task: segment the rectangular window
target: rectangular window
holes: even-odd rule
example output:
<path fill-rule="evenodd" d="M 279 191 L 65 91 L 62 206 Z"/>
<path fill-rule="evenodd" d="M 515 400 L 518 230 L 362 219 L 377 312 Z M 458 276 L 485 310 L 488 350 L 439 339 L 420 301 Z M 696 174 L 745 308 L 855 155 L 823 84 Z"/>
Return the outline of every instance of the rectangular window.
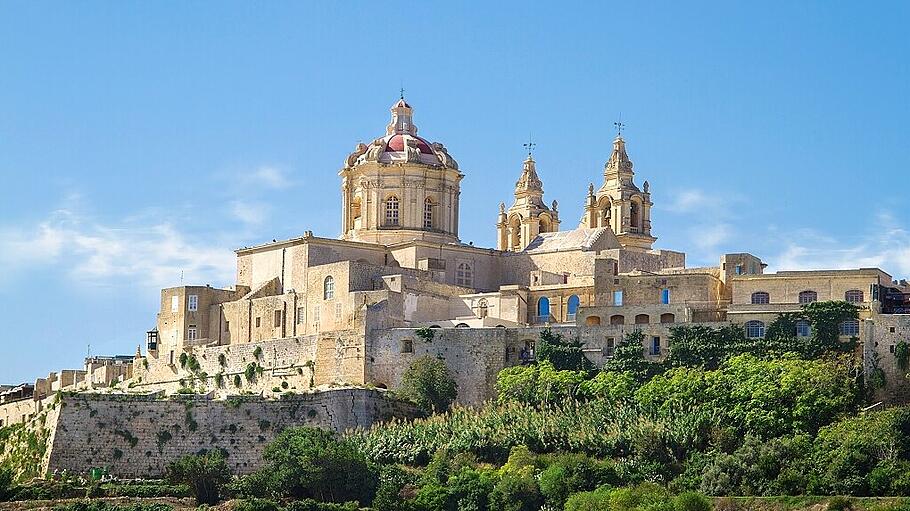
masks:
<path fill-rule="evenodd" d="M 413 345 L 413 340 L 409 339 L 404 339 L 406 340 L 402 340 L 401 349 L 401 353 L 412 353 L 414 352 Z"/>
<path fill-rule="evenodd" d="M 342 317 L 342 308 L 341 303 L 336 303 L 335 306 L 335 319 L 336 321 L 340 321 Z"/>
<path fill-rule="evenodd" d="M 298 307 L 297 310 L 297 316 L 296 320 L 297 324 L 303 324 L 305 319 L 305 308 L 303 307 Z"/>
<path fill-rule="evenodd" d="M 456 269 L 456 285 L 466 287 L 473 287 L 473 277 L 474 275 L 472 262 L 458 262 Z"/>
<path fill-rule="evenodd" d="M 613 293 L 613 298 L 614 306 L 622 306 L 623 304 L 623 292 L 620 288 L 620 290 L 615 290 Z"/>
<path fill-rule="evenodd" d="M 660 355 L 661 351 L 661 348 L 660 337 L 654 336 L 652 338 L 651 355 L 656 355 L 654 356 Z"/>
<path fill-rule="evenodd" d="M 256 317 L 255 320 L 255 327 L 258 328 L 261 326 L 261 317 Z"/>
<path fill-rule="evenodd" d="M 282 310 L 276 310 L 274 311 L 274 315 L 273 326 L 275 327 L 279 327 L 281 326 L 282 314 Z"/>
<path fill-rule="evenodd" d="M 736 265 L 735 270 L 736 275 L 742 275 L 743 273 L 743 266 L 741 265 Z"/>
<path fill-rule="evenodd" d="M 664 304 L 669 304 L 670 302 L 670 290 L 668 289 L 663 289 L 661 292 L 661 303 Z"/>
<path fill-rule="evenodd" d="M 605 356 L 609 357 L 613 357 L 615 349 L 615 339 L 612 337 L 608 338 L 607 337 L 607 341 L 605 351 Z"/>
<path fill-rule="evenodd" d="M 188 311 L 189 311 L 193 312 L 198 310 L 198 296 L 196 295 L 189 295 L 188 298 Z"/>
<path fill-rule="evenodd" d="M 177 296 L 172 296 L 171 299 L 171 312 L 178 312 L 179 308 L 179 297 Z"/>
<path fill-rule="evenodd" d="M 320 321 L 320 308 L 321 307 L 317 306 L 314 308 L 313 315 L 314 323 L 318 325 Z"/>
<path fill-rule="evenodd" d="M 197 338 L 197 327 L 194 325 L 190 325 L 188 328 L 187 335 L 187 339 L 191 341 L 196 340 Z"/>

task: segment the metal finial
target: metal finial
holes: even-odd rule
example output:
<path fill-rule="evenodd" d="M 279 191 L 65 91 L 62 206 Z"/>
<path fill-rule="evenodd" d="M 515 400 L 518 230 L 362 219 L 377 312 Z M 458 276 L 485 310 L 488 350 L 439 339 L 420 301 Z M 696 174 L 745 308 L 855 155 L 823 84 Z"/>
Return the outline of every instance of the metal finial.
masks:
<path fill-rule="evenodd" d="M 617 129 L 617 137 L 621 136 L 622 131 L 626 126 L 622 121 L 621 114 L 622 113 L 620 113 L 618 121 L 613 123 L 614 125 Z"/>
<path fill-rule="evenodd" d="M 404 100 L 405 89 L 402 86 L 400 89 L 400 99 Z"/>
<path fill-rule="evenodd" d="M 528 151 L 528 156 L 531 157 L 534 148 L 537 144 L 533 142 L 531 137 L 529 133 L 529 141 L 523 145 Z"/>

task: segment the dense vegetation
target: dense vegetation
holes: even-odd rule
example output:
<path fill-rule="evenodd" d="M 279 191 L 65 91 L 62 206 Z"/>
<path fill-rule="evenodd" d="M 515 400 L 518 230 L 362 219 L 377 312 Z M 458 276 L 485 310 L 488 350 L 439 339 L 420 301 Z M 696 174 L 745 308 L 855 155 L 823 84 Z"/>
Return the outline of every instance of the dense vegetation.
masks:
<path fill-rule="evenodd" d="M 432 414 L 413 421 L 397 421 L 344 435 L 308 428 L 287 429 L 265 450 L 263 469 L 228 483 L 227 467 L 217 453 L 199 454 L 171 466 L 171 479 L 189 486 L 200 502 L 213 502 L 219 496 L 238 498 L 237 511 L 348 511 L 364 507 L 386 511 L 524 510 L 709 511 L 715 504 L 705 497 L 830 495 L 875 496 L 910 496 L 910 407 L 864 412 L 869 386 L 855 356 L 855 341 L 842 342 L 836 326 L 858 314 L 853 306 L 842 302 L 808 303 L 801 314 L 784 314 L 768 326 L 765 339 L 748 339 L 739 327 L 678 326 L 671 329 L 671 351 L 665 361 L 658 363 L 644 359 L 642 334 L 634 331 L 621 340 L 605 367 L 595 368 L 583 354 L 581 343 L 547 330 L 541 334 L 535 363 L 502 370 L 496 380 L 497 399 L 479 408 L 450 407 L 458 390 L 444 363 L 429 357 L 419 358 L 406 373 L 400 394 Z M 907 501 L 881 500 L 862 507 L 895 511 L 908 509 Z M 828 499 L 828 509 L 847 510 L 859 505 L 857 500 Z M 719 511 L 746 509 L 731 499 L 716 502 Z M 810 322 L 812 335 L 796 336 L 798 320 Z M 11 484 L 0 470 L 0 499 Z"/>

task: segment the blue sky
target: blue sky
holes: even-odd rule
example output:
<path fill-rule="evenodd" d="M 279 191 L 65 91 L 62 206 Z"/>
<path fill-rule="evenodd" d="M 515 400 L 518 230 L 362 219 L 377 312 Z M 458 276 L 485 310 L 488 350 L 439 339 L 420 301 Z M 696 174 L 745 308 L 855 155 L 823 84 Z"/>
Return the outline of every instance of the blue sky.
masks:
<path fill-rule="evenodd" d="M 538 146 L 535 155 L 548 200 L 559 199 L 564 229 L 575 225 L 589 181 L 599 182 L 620 112 L 639 183 L 649 179 L 655 205 L 651 219 L 658 246 L 687 252 L 689 266 L 715 264 L 722 252 L 747 251 L 761 256 L 773 269 L 879 266 L 896 277 L 910 277 L 910 221 L 907 214 L 910 162 L 910 40 L 906 36 L 910 3 L 882 2 L 863 7 L 847 2 L 610 2 L 539 4 L 531 2 L 3 2 L 0 6 L 0 354 L 0 383 L 27 381 L 55 369 L 80 366 L 89 344 L 95 354 L 131 354 L 155 321 L 160 287 L 187 284 L 232 285 L 234 248 L 311 231 L 324 236 L 339 235 L 339 167 L 355 144 L 381 135 L 402 83 L 423 137 L 444 143 L 466 174 L 462 189 L 462 240 L 493 246 L 498 202 L 510 200 L 530 132 Z"/>

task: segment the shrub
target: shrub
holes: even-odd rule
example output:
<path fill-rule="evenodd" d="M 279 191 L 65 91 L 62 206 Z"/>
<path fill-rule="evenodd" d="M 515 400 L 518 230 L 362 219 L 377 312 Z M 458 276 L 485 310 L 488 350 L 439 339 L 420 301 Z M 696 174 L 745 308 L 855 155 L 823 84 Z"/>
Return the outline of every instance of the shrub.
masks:
<path fill-rule="evenodd" d="M 381 468 L 378 487 L 372 503 L 372 509 L 387 511 L 410 511 L 414 508 L 411 502 L 416 488 L 417 477 L 395 465 L 386 465 Z"/>
<path fill-rule="evenodd" d="M 221 451 L 216 450 L 197 455 L 188 455 L 170 464 L 167 468 L 167 478 L 170 482 L 178 484 L 186 484 L 190 486 L 196 499 L 197 504 L 214 504 L 218 502 L 223 487 L 231 479 L 231 473 Z"/>
<path fill-rule="evenodd" d="M 13 495 L 15 489 L 14 484 L 14 474 L 11 468 L 0 466 L 0 501 L 5 501 L 10 499 Z"/>
<path fill-rule="evenodd" d="M 673 502 L 674 511 L 711 511 L 712 505 L 709 499 L 705 496 L 699 493 L 693 492 L 685 492 L 674 497 Z"/>
<path fill-rule="evenodd" d="M 448 409 L 457 396 L 457 385 L 443 361 L 429 356 L 424 356 L 413 361 L 403 375 L 401 386 L 398 393 L 401 397 L 412 401 L 419 407 L 432 412 L 442 412 Z"/>
<path fill-rule="evenodd" d="M 610 501 L 611 489 L 608 487 L 602 487 L 593 491 L 576 493 L 570 496 L 567 500 L 564 507 L 564 511 L 610 511 Z"/>
<path fill-rule="evenodd" d="M 604 484 L 615 485 L 619 483 L 619 479 L 611 463 L 598 461 L 583 454 L 560 454 L 553 457 L 551 463 L 539 474 L 539 483 L 540 489 L 548 504 L 562 508 L 570 495 L 574 493 L 593 490 Z"/>
<path fill-rule="evenodd" d="M 320 501 L 341 503 L 355 500 L 365 504 L 373 499 L 378 481 L 377 471 L 349 441 L 340 438 L 333 432 L 313 428 L 304 427 L 286 429 L 265 449 L 264 458 L 266 465 L 254 477 L 264 485 L 270 495 L 299 499 L 312 498 Z"/>
<path fill-rule="evenodd" d="M 536 347 L 536 356 L 538 361 L 550 362 L 557 371 L 588 371 L 593 369 L 593 365 L 583 353 L 583 344 L 578 339 L 570 340 L 564 340 L 561 335 L 548 328 L 540 333 L 539 340 Z"/>
<path fill-rule="evenodd" d="M 233 511 L 284 511 L 278 504 L 278 503 L 272 500 L 256 498 L 250 498 L 237 501 L 234 505 Z"/>

